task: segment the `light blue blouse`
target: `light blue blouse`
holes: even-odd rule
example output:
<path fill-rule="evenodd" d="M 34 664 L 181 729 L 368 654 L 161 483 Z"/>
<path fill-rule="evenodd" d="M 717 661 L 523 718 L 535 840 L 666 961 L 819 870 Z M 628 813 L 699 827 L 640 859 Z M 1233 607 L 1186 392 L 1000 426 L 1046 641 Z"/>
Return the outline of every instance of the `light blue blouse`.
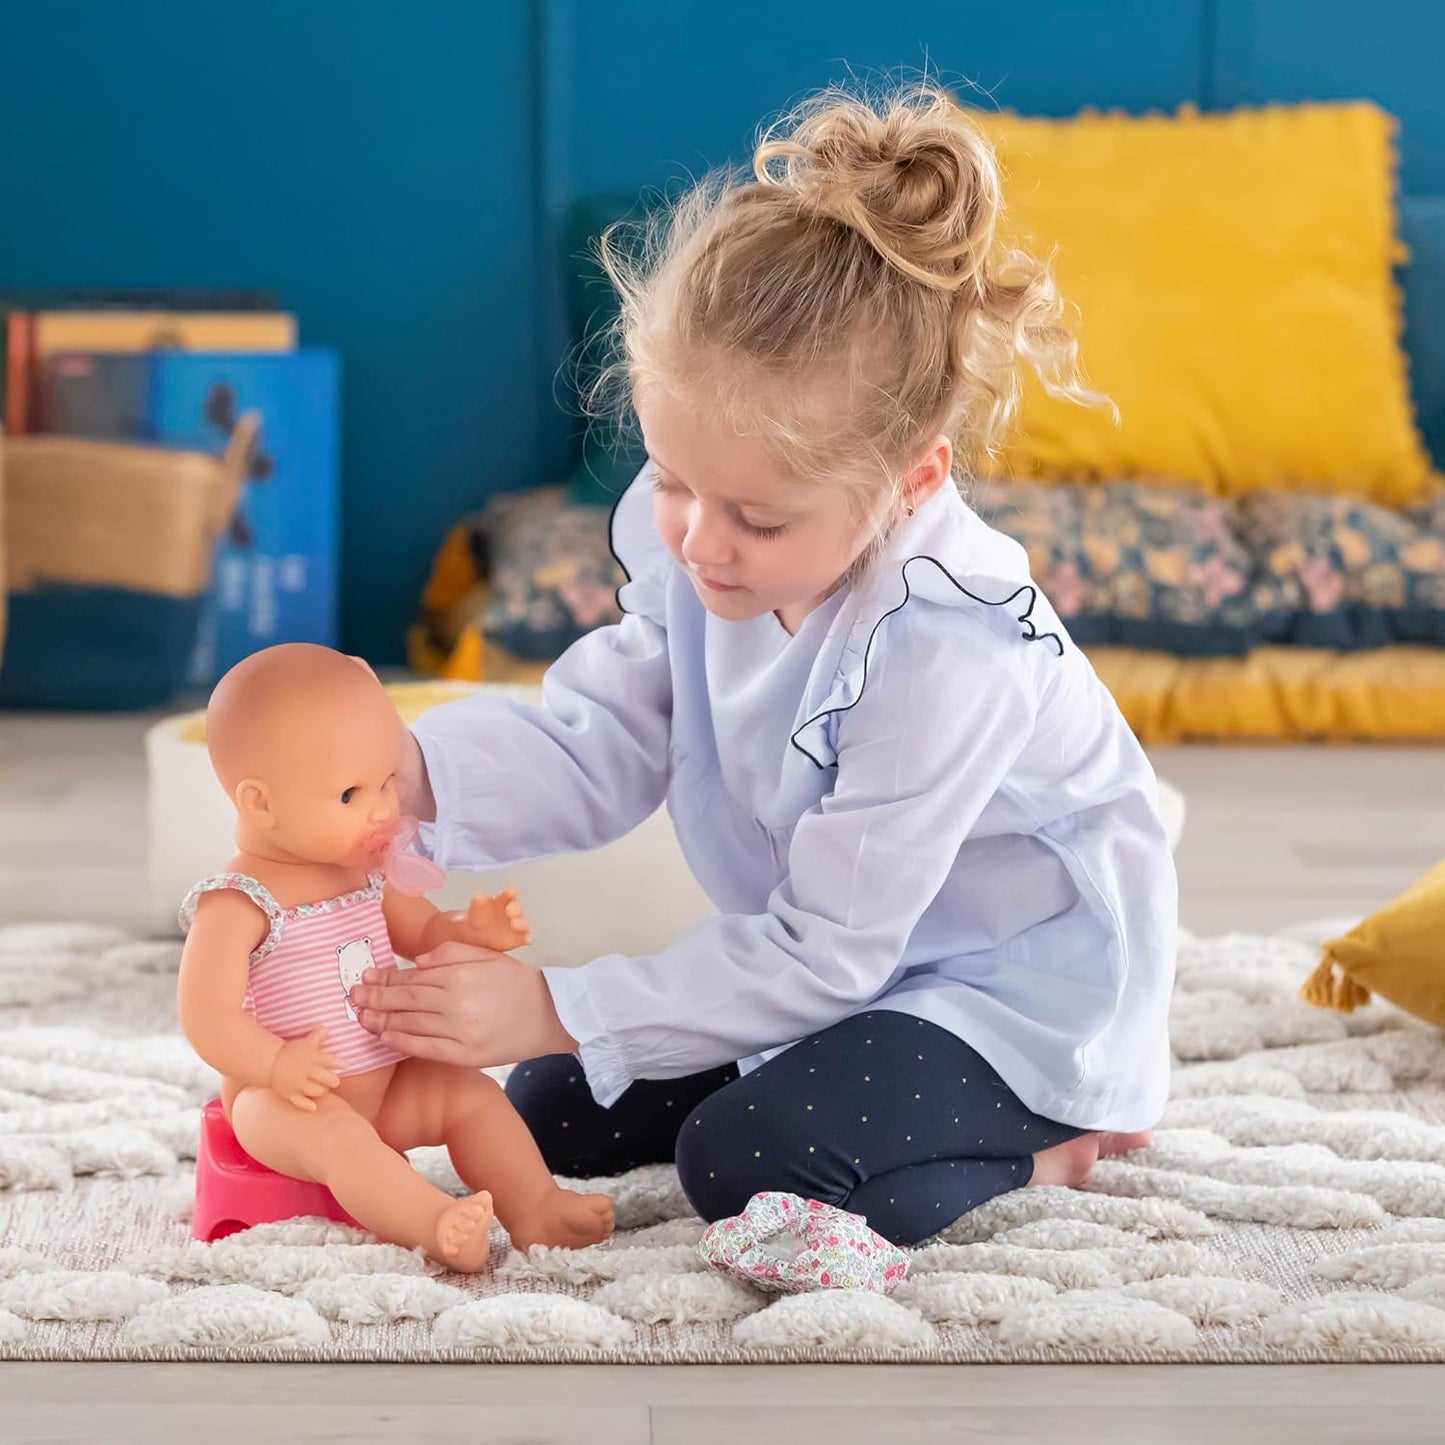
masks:
<path fill-rule="evenodd" d="M 618 503 L 613 544 L 630 578 L 620 593 L 625 619 L 582 638 L 547 672 L 541 708 L 480 696 L 431 710 L 415 726 L 439 809 L 422 840 L 442 864 L 479 870 L 604 844 L 632 829 L 666 799 L 685 858 L 720 913 L 651 957 L 606 956 L 575 969 L 545 970 L 560 1019 L 576 1040 L 594 1097 L 608 1106 L 637 1078 L 671 1078 L 736 1060 L 746 1069 L 783 1047 L 867 1008 L 893 1009 L 933 1021 L 978 1050 L 1033 1112 L 1081 1128 L 1139 1130 L 1155 1123 L 1166 1099 L 1170 1057 L 1166 1024 L 1175 946 L 1177 886 L 1150 765 L 1108 693 L 1029 578 L 1024 550 L 983 523 L 950 486 L 917 510 L 862 581 L 841 588 L 790 637 L 771 614 L 740 624 L 709 615 L 653 527 L 650 471 Z"/>

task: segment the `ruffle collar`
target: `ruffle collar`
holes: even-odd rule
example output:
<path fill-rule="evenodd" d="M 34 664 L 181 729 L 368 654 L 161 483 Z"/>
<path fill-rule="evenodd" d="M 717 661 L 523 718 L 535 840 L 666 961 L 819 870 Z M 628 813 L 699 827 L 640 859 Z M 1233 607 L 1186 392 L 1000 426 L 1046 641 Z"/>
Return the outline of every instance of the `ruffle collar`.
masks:
<path fill-rule="evenodd" d="M 987 608 L 997 617 L 994 623 L 1024 643 L 1040 644 L 1061 658 L 1065 651 L 1064 632 L 1054 612 L 1029 577 L 1027 555 L 1016 541 L 986 526 L 952 485 L 945 487 L 899 527 L 864 578 L 851 585 L 819 649 L 790 744 L 818 770 L 836 765 L 836 720 L 858 703 L 867 684 L 869 660 L 887 620 L 918 598 L 948 608 Z M 652 470 L 646 467 L 614 508 L 611 531 L 613 553 L 628 578 L 617 595 L 623 611 L 664 621 L 668 580 L 676 565 L 656 532 L 651 504 Z"/>
<path fill-rule="evenodd" d="M 1042 643 L 1053 655 L 1064 655 L 1064 635 L 1051 608 L 1029 577 L 1027 555 L 1019 544 L 982 523 L 951 484 L 942 490 L 899 527 L 864 579 L 854 585 L 815 667 L 801 723 L 791 736 L 792 746 L 818 769 L 835 766 L 837 719 L 860 701 L 868 682 L 869 662 L 886 622 L 918 598 L 945 608 L 986 608 L 995 614 L 993 624 L 1023 643 Z"/>

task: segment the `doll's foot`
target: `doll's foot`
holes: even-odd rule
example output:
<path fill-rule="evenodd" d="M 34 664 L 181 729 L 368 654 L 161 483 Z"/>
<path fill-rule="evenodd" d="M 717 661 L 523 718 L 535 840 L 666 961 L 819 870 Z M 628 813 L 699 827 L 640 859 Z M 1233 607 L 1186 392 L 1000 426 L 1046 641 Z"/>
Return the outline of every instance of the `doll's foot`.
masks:
<path fill-rule="evenodd" d="M 486 1264 L 489 1254 L 489 1234 L 494 1216 L 491 1194 L 483 1191 L 469 1198 L 452 1202 L 443 1211 L 436 1225 L 436 1257 L 457 1272 L 476 1272 Z"/>
<path fill-rule="evenodd" d="M 1146 1148 L 1152 1141 L 1153 1131 L 1141 1131 L 1133 1133 L 1108 1132 L 1099 1135 L 1099 1157 L 1104 1158 L 1126 1154 L 1134 1150 Z"/>
<path fill-rule="evenodd" d="M 581 1194 L 558 1188 L 545 1197 L 535 1212 L 508 1230 L 513 1246 L 522 1251 L 536 1244 L 558 1247 L 577 1248 L 597 1243 L 611 1236 L 615 1227 L 614 1205 L 610 1197 L 602 1194 Z"/>
<path fill-rule="evenodd" d="M 1100 1135 L 1095 1133 L 1082 1135 L 1034 1155 L 1033 1160 L 1034 1167 L 1029 1186 L 1058 1185 L 1074 1188 L 1084 1183 L 1100 1154 Z"/>

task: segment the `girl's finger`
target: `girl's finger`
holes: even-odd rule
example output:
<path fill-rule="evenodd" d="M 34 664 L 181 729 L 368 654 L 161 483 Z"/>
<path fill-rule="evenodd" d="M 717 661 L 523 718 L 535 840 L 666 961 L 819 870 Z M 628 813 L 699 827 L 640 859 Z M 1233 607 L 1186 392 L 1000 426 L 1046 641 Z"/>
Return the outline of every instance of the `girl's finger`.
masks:
<path fill-rule="evenodd" d="M 417 957 L 414 961 L 418 969 L 433 969 L 450 963 L 483 962 L 495 959 L 501 956 L 494 950 L 477 945 L 461 943 L 453 940 L 440 944 L 435 948 Z"/>
<path fill-rule="evenodd" d="M 301 1094 L 291 1096 L 290 1102 L 301 1111 L 314 1112 L 318 1109 L 315 1102 Z"/>
<path fill-rule="evenodd" d="M 379 1011 L 367 1011 L 375 1022 L 365 1024 L 371 1032 L 381 1034 L 399 1029 L 407 1032 L 434 1038 L 452 1038 L 451 1026 L 443 1014 L 428 1012 L 398 1011 Z"/>
<path fill-rule="evenodd" d="M 475 1061 L 466 1048 L 455 1040 L 387 1030 L 381 1034 L 381 1043 L 416 1058 L 466 1066 L 473 1066 Z"/>
<path fill-rule="evenodd" d="M 446 990 L 434 980 L 425 985 L 398 983 L 383 988 L 363 989 L 359 1001 L 364 1008 L 387 1012 L 402 1009 L 411 1009 L 426 1012 L 439 1012 L 446 1008 L 447 1001 Z"/>

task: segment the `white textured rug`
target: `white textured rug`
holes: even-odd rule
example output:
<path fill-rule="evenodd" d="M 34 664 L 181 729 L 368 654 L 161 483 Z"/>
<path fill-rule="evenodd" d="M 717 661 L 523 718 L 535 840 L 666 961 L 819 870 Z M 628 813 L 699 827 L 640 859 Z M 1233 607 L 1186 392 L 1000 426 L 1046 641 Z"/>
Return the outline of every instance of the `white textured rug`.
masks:
<path fill-rule="evenodd" d="M 1303 941 L 1238 937 L 1182 941 L 1173 1034 L 1178 1062 L 1170 1111 L 1150 1150 L 1098 1166 L 1088 1192 L 1028 1189 L 992 1202 L 913 1255 L 911 1275 L 890 1299 L 839 1292 L 775 1299 L 705 1271 L 694 1251 L 701 1229 L 667 1167 L 600 1183 L 617 1198 L 620 1232 L 611 1244 L 577 1252 L 512 1253 L 499 1232 L 490 1271 L 470 1278 L 440 1275 L 421 1256 L 315 1220 L 261 1227 L 208 1247 L 190 1240 L 188 1221 L 198 1107 L 216 1083 L 173 1027 L 175 944 L 136 942 L 104 929 L 57 926 L 0 929 L 0 1358 L 160 1358 L 716 1362 L 785 1360 L 930 1362 L 1445 1360 L 1445 1039 L 1378 1004 L 1349 1020 L 1309 1009 L 1294 996 L 1315 955 Z M 459 1189 L 441 1151 L 418 1151 L 418 1167 Z"/>

